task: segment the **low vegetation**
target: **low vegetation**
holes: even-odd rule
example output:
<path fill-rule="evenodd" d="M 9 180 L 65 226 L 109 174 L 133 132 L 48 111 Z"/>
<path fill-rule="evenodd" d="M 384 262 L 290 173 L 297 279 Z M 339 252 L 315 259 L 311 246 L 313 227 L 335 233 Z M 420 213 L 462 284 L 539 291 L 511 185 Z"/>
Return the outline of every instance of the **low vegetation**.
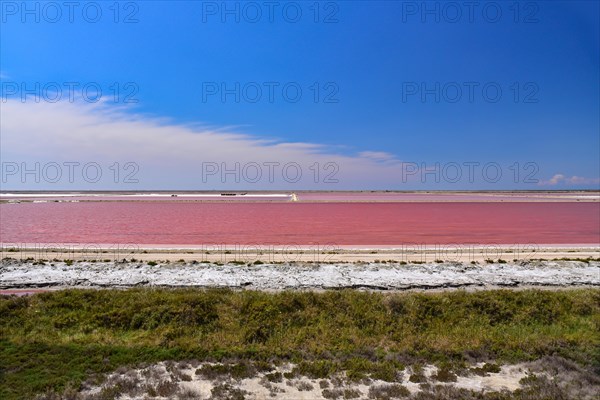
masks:
<path fill-rule="evenodd" d="M 28 399 L 39 393 L 77 388 L 85 379 L 113 371 L 122 366 L 133 366 L 167 360 L 235 361 L 236 367 L 203 367 L 197 373 L 209 376 L 225 372 L 237 376 L 248 376 L 245 360 L 251 360 L 253 368 L 269 374 L 267 380 L 274 383 L 298 374 L 321 380 L 344 371 L 350 380 L 379 379 L 391 385 L 372 390 L 371 398 L 385 398 L 405 390 L 392 384 L 405 366 L 432 363 L 441 367 L 436 377 L 439 382 L 452 382 L 469 362 L 490 362 L 475 373 L 483 375 L 498 370 L 497 363 L 537 360 L 546 356 L 559 356 L 596 374 L 600 374 L 600 340 L 597 333 L 600 322 L 600 291 L 591 289 L 556 291 L 537 290 L 386 294 L 354 291 L 300 292 L 271 293 L 247 291 L 182 289 L 146 289 L 123 290 L 70 290 L 42 293 L 26 297 L 0 296 L 0 399 Z M 288 361 L 298 366 L 286 376 L 270 371 L 270 365 Z M 338 393 L 338 388 L 323 388 L 331 398 L 352 398 L 354 393 Z M 225 393 L 233 390 L 225 385 L 214 390 Z M 152 389 L 167 392 L 173 389 L 167 386 Z M 421 374 L 415 370 L 415 381 Z"/>

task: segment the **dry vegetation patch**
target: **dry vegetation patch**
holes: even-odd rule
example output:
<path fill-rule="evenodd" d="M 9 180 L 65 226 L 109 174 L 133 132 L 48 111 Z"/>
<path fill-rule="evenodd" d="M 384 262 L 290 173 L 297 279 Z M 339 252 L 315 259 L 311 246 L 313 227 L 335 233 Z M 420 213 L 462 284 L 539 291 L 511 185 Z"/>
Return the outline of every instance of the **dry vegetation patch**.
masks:
<path fill-rule="evenodd" d="M 518 385 L 517 397 L 546 392 L 566 393 L 564 398 L 586 398 L 589 389 L 598 387 L 599 360 L 597 327 L 600 316 L 600 291 L 591 289 L 548 291 L 541 290 L 427 293 L 378 293 L 347 290 L 318 292 L 287 292 L 271 293 L 248 291 L 177 289 L 131 289 L 127 290 L 71 290 L 43 293 L 26 297 L 0 296 L 0 399 L 32 398 L 39 393 L 66 395 L 100 387 L 94 396 L 117 397 L 129 393 L 173 397 L 190 396 L 196 382 L 216 382 L 216 395 L 253 397 L 243 392 L 273 394 L 279 399 L 292 394 L 298 398 L 315 393 L 333 398 L 351 397 L 359 390 L 365 398 L 372 386 L 403 385 L 415 395 L 446 396 L 452 390 L 482 391 L 465 380 L 477 379 L 483 382 L 506 375 L 505 366 L 539 360 L 543 373 L 531 367 L 531 378 Z M 126 369 L 111 376 L 120 366 Z"/>

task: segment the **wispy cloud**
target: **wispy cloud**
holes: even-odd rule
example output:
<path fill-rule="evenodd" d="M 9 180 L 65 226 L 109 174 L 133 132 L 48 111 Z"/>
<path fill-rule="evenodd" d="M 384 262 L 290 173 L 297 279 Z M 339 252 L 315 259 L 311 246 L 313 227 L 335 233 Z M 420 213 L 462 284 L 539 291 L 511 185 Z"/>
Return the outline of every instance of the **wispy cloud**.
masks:
<path fill-rule="evenodd" d="M 93 161 L 107 166 L 114 162 L 136 162 L 140 168 L 138 189 L 215 189 L 240 187 L 273 190 L 307 188 L 329 190 L 371 188 L 375 187 L 386 188 L 399 176 L 399 169 L 384 161 L 394 160 L 394 155 L 381 152 L 364 152 L 352 155 L 341 154 L 322 144 L 278 141 L 240 133 L 178 124 L 161 119 L 138 114 L 129 109 L 108 104 L 27 102 L 9 99 L 2 107 L 0 154 L 3 160 L 60 162 L 74 161 L 83 163 Z M 251 163 L 280 163 L 275 169 L 276 176 L 271 183 L 267 177 L 268 169 L 263 169 L 264 178 L 255 184 L 236 180 L 232 173 L 223 180 L 218 174 L 203 182 L 202 169 L 207 161 L 232 170 L 238 162 L 243 167 Z M 281 170 L 286 163 L 295 163 L 301 167 L 302 178 L 297 182 L 289 182 L 282 178 Z M 63 189 L 74 189 L 72 184 Z M 61 189 L 57 184 L 52 188 Z"/>
<path fill-rule="evenodd" d="M 509 177 L 503 182 L 490 182 L 482 179 L 468 180 L 468 171 L 441 170 L 435 163 L 405 162 L 391 153 L 371 149 L 350 153 L 343 146 L 306 142 L 291 142 L 241 133 L 236 128 L 208 127 L 197 124 L 191 125 L 177 124 L 170 120 L 141 114 L 130 108 L 101 102 L 95 104 L 65 101 L 53 103 L 9 99 L 2 103 L 0 121 L 0 157 L 3 163 L 8 162 L 32 168 L 36 162 L 43 164 L 72 162 L 100 164 L 103 168 L 103 180 L 95 185 L 78 179 L 73 183 L 64 178 L 57 183 L 35 182 L 30 174 L 25 181 L 13 175 L 14 180 L 2 182 L 2 190 L 92 190 L 121 189 L 142 190 L 173 189 L 206 190 L 234 189 L 253 190 L 288 190 L 317 189 L 321 190 L 426 189 L 472 190 L 481 189 L 506 189 L 515 188 Z M 600 179 L 557 174 L 538 184 L 549 187 L 561 186 L 598 187 Z M 121 182 L 112 182 L 113 172 L 110 168 L 116 161 L 121 166 L 130 161 L 138 165 L 137 184 L 125 185 Z M 207 162 L 211 164 L 211 170 L 218 169 L 211 175 L 205 175 Z M 289 174 L 284 177 L 283 168 L 290 164 Z M 259 164 L 261 177 L 254 182 Z M 459 181 L 444 177 L 463 176 Z M 296 175 L 300 168 L 298 179 L 285 179 Z"/>
<path fill-rule="evenodd" d="M 386 152 L 368 151 L 363 151 L 359 153 L 358 152 L 358 156 L 368 159 L 370 159 L 379 162 L 389 162 L 387 163 L 395 162 L 399 162 L 395 155 Z"/>
<path fill-rule="evenodd" d="M 575 176 L 568 177 L 563 174 L 555 174 L 553 177 L 547 180 L 541 180 L 538 185 L 545 186 L 570 185 L 596 185 L 600 184 L 600 178 L 590 178 Z"/>

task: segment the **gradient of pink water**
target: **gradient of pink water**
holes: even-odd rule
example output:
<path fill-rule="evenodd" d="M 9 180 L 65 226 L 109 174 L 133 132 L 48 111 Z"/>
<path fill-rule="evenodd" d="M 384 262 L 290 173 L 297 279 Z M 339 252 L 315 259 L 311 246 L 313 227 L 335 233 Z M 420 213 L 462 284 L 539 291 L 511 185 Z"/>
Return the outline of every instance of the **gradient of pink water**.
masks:
<path fill-rule="evenodd" d="M 484 244 L 505 244 L 524 243 L 547 244 L 600 244 L 600 203 L 556 203 L 477 202 L 467 203 L 446 202 L 432 203 L 197 203 L 175 202 L 133 202 L 36 203 L 0 204 L 0 243 L 125 243 L 167 245 L 239 244 L 282 244 L 393 245 L 412 243 L 429 244 L 471 243 Z"/>

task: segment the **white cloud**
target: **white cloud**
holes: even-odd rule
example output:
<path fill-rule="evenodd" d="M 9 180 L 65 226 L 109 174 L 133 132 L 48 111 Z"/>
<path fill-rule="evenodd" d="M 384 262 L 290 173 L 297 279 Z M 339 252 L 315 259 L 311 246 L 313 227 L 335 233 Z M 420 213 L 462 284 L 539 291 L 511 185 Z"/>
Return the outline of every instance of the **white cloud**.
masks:
<path fill-rule="evenodd" d="M 548 180 L 540 181 L 539 185 L 545 186 L 568 185 L 596 185 L 600 184 L 600 178 L 587 178 L 583 177 L 575 176 L 568 177 L 563 174 L 556 174 Z"/>
<path fill-rule="evenodd" d="M 101 182 L 91 185 L 80 179 L 71 184 L 66 177 L 57 184 L 31 186 L 35 176 L 28 176 L 24 185 L 19 181 L 4 181 L 3 189 L 133 189 L 211 189 L 234 188 L 273 190 L 314 189 L 332 190 L 374 188 L 388 188 L 394 182 L 400 182 L 399 167 L 381 161 L 394 160 L 393 155 L 381 152 L 363 152 L 356 155 L 341 155 L 320 144 L 280 142 L 234 132 L 226 132 L 176 124 L 165 120 L 136 114 L 125 108 L 102 104 L 58 102 L 23 102 L 12 98 L 2 104 L 0 150 L 3 162 L 24 163 L 30 169 L 38 162 L 43 166 L 50 162 L 62 163 L 71 161 L 81 163 L 96 162 L 101 165 L 104 175 Z M 107 168 L 115 162 L 122 164 L 130 161 L 139 165 L 139 184 L 126 187 L 122 184 L 112 184 L 113 171 Z M 204 184 L 202 177 L 203 162 L 212 162 L 230 169 L 236 169 L 236 163 L 240 164 L 240 184 L 236 183 L 235 174 L 208 176 Z M 283 176 L 283 165 L 294 162 L 300 166 L 302 177 L 299 182 L 288 182 Z M 262 178 L 254 185 L 243 177 L 256 178 L 256 170 L 248 163 L 258 163 L 261 167 Z M 263 163 L 275 163 L 273 183 L 269 179 L 269 167 Z M 292 167 L 286 176 L 294 180 L 296 170 Z M 318 162 L 318 175 L 314 169 Z M 248 167 L 244 176 L 243 167 Z"/>
<path fill-rule="evenodd" d="M 243 190 L 290 190 L 313 189 L 323 190 L 424 189 L 502 189 L 515 187 L 509 182 L 488 183 L 482 180 L 480 170 L 474 182 L 466 180 L 467 172 L 463 170 L 463 179 L 458 182 L 436 178 L 434 164 L 428 163 L 423 171 L 423 163 L 404 163 L 388 152 L 366 150 L 353 154 L 340 154 L 337 150 L 341 146 L 327 146 L 317 143 L 279 141 L 237 132 L 232 128 L 207 128 L 202 126 L 177 124 L 164 118 L 155 118 L 140 114 L 127 107 L 99 103 L 95 104 L 65 101 L 56 103 L 27 101 L 9 99 L 0 105 L 0 157 L 2 161 L 0 190 L 155 190 L 159 189 L 204 190 L 238 189 Z M 563 174 L 557 174 L 548 180 L 538 184 L 548 186 L 567 185 L 598 186 L 600 180 L 576 176 L 568 177 Z M 90 183 L 82 178 L 81 166 L 91 162 L 99 163 L 103 174 L 100 182 Z M 43 168 L 53 162 L 61 164 L 63 177 L 56 183 L 49 182 L 43 175 Z M 123 168 L 128 161 L 140 166 L 135 176 L 140 182 L 124 184 L 123 179 L 133 170 Z M 73 183 L 68 180 L 69 170 L 65 162 L 80 162 Z M 40 163 L 42 179 L 35 183 L 37 172 L 22 177 L 23 167 L 36 171 L 36 163 Z M 219 168 L 216 174 L 203 177 L 203 168 L 207 172 L 207 166 Z M 17 173 L 7 176 L 7 163 L 20 168 Z M 119 174 L 115 183 L 114 162 L 119 162 Z M 296 182 L 296 166 L 300 167 L 302 177 Z M 260 169 L 260 178 L 256 180 L 256 163 Z M 290 167 L 285 175 L 283 170 L 286 163 Z M 225 169 L 236 172 L 223 175 Z"/>
<path fill-rule="evenodd" d="M 385 152 L 368 151 L 364 151 L 359 153 L 358 152 L 358 156 L 380 162 L 399 162 L 395 156 L 393 154 Z"/>

